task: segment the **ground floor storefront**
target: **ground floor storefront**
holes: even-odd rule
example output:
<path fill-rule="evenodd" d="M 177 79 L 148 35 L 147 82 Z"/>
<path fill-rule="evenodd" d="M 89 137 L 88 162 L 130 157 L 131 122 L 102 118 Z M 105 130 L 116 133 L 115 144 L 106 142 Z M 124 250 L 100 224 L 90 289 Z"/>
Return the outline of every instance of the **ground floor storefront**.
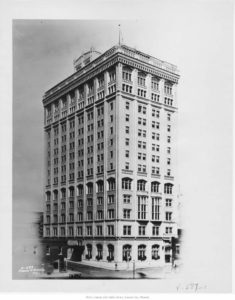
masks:
<path fill-rule="evenodd" d="M 97 240 L 61 239 L 44 239 L 45 260 L 55 261 L 63 258 L 67 260 L 81 262 L 87 265 L 109 269 L 117 270 L 121 270 L 133 268 L 149 267 L 158 266 L 162 266 L 173 263 L 173 259 L 172 255 L 173 251 L 171 242 L 168 240 L 166 241 L 162 239 L 156 240 L 124 240 L 120 239 L 114 240 L 103 240 L 95 239 Z"/>

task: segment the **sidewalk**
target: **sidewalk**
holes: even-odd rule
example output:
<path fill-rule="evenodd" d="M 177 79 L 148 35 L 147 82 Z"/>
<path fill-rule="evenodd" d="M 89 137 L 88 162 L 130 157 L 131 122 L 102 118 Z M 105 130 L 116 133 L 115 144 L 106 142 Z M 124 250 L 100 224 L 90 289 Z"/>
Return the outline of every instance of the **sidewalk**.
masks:
<path fill-rule="evenodd" d="M 123 270 L 118 270 L 118 271 L 99 268 L 92 266 L 86 265 L 79 262 L 70 262 L 72 261 L 68 262 L 68 268 L 69 270 L 78 271 L 82 273 L 82 278 L 97 279 L 163 279 L 167 277 L 171 274 L 171 268 L 167 267 L 160 267 L 140 268 L 136 269 L 133 273 L 133 269 Z"/>

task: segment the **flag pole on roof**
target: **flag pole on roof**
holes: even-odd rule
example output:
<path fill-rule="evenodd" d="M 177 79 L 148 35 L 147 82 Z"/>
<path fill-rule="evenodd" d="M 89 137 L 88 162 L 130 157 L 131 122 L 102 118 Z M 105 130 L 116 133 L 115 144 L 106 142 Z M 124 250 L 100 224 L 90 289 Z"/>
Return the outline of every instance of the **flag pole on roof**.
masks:
<path fill-rule="evenodd" d="M 119 23 L 118 27 L 119 25 L 119 43 L 118 43 L 120 47 L 121 43 L 121 25 Z"/>

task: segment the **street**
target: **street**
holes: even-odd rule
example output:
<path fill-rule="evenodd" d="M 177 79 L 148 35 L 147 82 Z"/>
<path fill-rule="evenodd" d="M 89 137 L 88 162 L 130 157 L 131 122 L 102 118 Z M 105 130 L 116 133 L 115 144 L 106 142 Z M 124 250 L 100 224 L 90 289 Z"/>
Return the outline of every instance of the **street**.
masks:
<path fill-rule="evenodd" d="M 117 271 L 113 270 L 109 270 L 81 264 L 82 263 L 74 262 L 68 262 L 68 270 L 70 270 L 77 271 L 82 273 L 81 279 L 162 279 L 169 276 L 171 272 L 171 267 L 160 267 L 148 268 L 136 269 L 133 275 L 133 270 L 121 270 Z"/>

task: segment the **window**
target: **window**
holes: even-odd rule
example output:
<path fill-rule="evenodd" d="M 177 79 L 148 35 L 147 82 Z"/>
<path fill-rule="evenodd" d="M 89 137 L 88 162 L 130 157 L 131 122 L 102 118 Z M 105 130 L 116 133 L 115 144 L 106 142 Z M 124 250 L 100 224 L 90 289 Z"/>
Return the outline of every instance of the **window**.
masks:
<path fill-rule="evenodd" d="M 97 213 L 97 218 L 98 220 L 102 220 L 103 218 L 103 211 L 102 210 L 98 210 Z"/>
<path fill-rule="evenodd" d="M 156 78 L 152 78 L 151 84 L 151 88 L 155 90 L 158 90 L 159 86 L 159 82 Z"/>
<path fill-rule="evenodd" d="M 104 190 L 104 184 L 102 180 L 98 181 L 97 182 L 97 190 L 98 194 L 99 192 L 103 192 Z"/>
<path fill-rule="evenodd" d="M 78 214 L 78 221 L 83 221 L 83 214 L 84 213 L 80 212 Z"/>
<path fill-rule="evenodd" d="M 87 183 L 87 194 L 93 194 L 93 183 L 89 182 L 91 183 Z"/>
<path fill-rule="evenodd" d="M 128 158 L 129 158 L 129 150 L 126 150 L 125 153 L 125 157 Z"/>
<path fill-rule="evenodd" d="M 122 181 L 122 189 L 127 190 L 131 190 L 131 181 L 133 181 L 129 178 L 123 178 Z"/>
<path fill-rule="evenodd" d="M 88 226 L 86 227 L 87 235 L 87 236 L 91 236 L 92 234 L 92 226 Z"/>
<path fill-rule="evenodd" d="M 128 134 L 129 134 L 129 126 L 126 126 L 125 129 L 125 133 Z"/>
<path fill-rule="evenodd" d="M 61 222 L 64 223 L 65 223 L 66 219 L 65 214 L 62 214 L 61 217 Z"/>
<path fill-rule="evenodd" d="M 169 112 L 167 115 L 167 120 L 170 121 L 171 121 L 171 114 Z"/>
<path fill-rule="evenodd" d="M 128 102 L 126 102 L 126 110 L 129 110 L 130 107 L 130 103 Z"/>
<path fill-rule="evenodd" d="M 128 170 L 129 170 L 130 166 L 129 162 L 125 162 L 125 169 Z"/>
<path fill-rule="evenodd" d="M 110 105 L 110 110 L 113 110 L 113 102 L 111 102 Z"/>
<path fill-rule="evenodd" d="M 48 223 L 49 225 L 50 221 L 50 216 L 46 216 L 46 223 Z"/>
<path fill-rule="evenodd" d="M 77 229 L 77 234 L 78 236 L 82 236 L 83 234 L 83 230 L 82 226 L 78 226 Z"/>
<path fill-rule="evenodd" d="M 74 214 L 70 213 L 69 216 L 69 222 L 74 222 Z"/>
<path fill-rule="evenodd" d="M 114 234 L 114 225 L 109 225 L 107 226 L 108 236 L 113 236 Z"/>
<path fill-rule="evenodd" d="M 65 236 L 65 228 L 63 227 L 62 226 L 60 230 L 61 232 L 61 236 Z"/>
<path fill-rule="evenodd" d="M 127 244 L 123 246 L 123 261 L 130 261 L 132 259 L 131 254 L 132 250 L 132 246 Z"/>
<path fill-rule="evenodd" d="M 145 78 L 146 78 L 144 74 L 139 73 L 138 75 L 137 82 L 138 80 L 138 85 L 143 86 L 145 86 Z"/>
<path fill-rule="evenodd" d="M 160 246 L 157 244 L 156 244 L 152 246 L 152 259 L 156 260 L 160 258 L 159 254 L 158 254 Z"/>
<path fill-rule="evenodd" d="M 109 178 L 108 181 L 108 190 L 111 191 L 115 190 L 115 179 L 113 178 Z"/>
<path fill-rule="evenodd" d="M 146 258 L 146 245 L 139 245 L 138 248 L 138 260 L 142 261 L 146 260 L 147 256 Z"/>
<path fill-rule="evenodd" d="M 50 201 L 51 199 L 51 193 L 50 192 L 46 192 L 46 201 Z"/>
<path fill-rule="evenodd" d="M 172 212 L 166 212 L 165 217 L 166 221 L 171 221 L 172 219 Z"/>
<path fill-rule="evenodd" d="M 55 238 L 58 234 L 57 229 L 57 227 L 53 227 L 53 235 Z"/>
<path fill-rule="evenodd" d="M 130 215 L 131 211 L 130 209 L 124 209 L 123 212 L 123 218 L 126 219 L 130 219 Z"/>
<path fill-rule="evenodd" d="M 114 219 L 114 209 L 108 209 L 108 219 Z"/>
<path fill-rule="evenodd" d="M 83 185 L 78 185 L 77 192 L 78 190 L 78 196 L 84 195 L 83 194 Z"/>
<path fill-rule="evenodd" d="M 124 68 L 123 67 L 123 71 L 122 76 L 123 80 L 127 81 L 131 81 L 131 70 Z"/>
<path fill-rule="evenodd" d="M 140 191 L 145 191 L 146 181 L 142 180 L 138 180 L 137 183 L 137 190 Z"/>
<path fill-rule="evenodd" d="M 79 208 L 83 207 L 83 201 L 84 200 L 80 199 L 78 201 L 78 206 Z"/>
<path fill-rule="evenodd" d="M 160 170 L 159 167 L 152 166 L 152 174 L 155 175 L 159 175 L 160 174 Z"/>
<path fill-rule="evenodd" d="M 144 236 L 146 233 L 146 226 L 142 225 L 141 226 L 140 225 L 138 229 L 138 233 L 140 236 Z"/>
<path fill-rule="evenodd" d="M 140 219 L 145 220 L 147 216 L 147 197 L 145 196 L 138 196 L 138 219 Z"/>
<path fill-rule="evenodd" d="M 102 236 L 103 235 L 103 231 L 102 228 L 103 230 L 102 226 L 98 225 L 96 228 L 97 237 L 98 236 Z"/>
<path fill-rule="evenodd" d="M 131 195 L 125 195 L 127 194 L 123 195 L 123 201 L 125 204 L 129 204 L 131 201 Z"/>
<path fill-rule="evenodd" d="M 164 185 L 164 193 L 167 194 L 172 194 L 172 192 L 173 184 L 168 183 Z"/>
<path fill-rule="evenodd" d="M 158 236 L 159 234 L 159 226 L 153 226 L 152 229 L 152 235 L 154 236 Z"/>
<path fill-rule="evenodd" d="M 164 200 L 166 201 L 166 207 L 171 207 L 172 205 L 172 199 L 168 199 Z"/>
<path fill-rule="evenodd" d="M 152 144 L 152 151 L 156 151 L 159 152 L 160 148 L 160 146 L 156 144 Z"/>
<path fill-rule="evenodd" d="M 157 192 L 159 192 L 159 188 L 160 184 L 159 182 L 152 182 L 151 185 L 151 192 L 159 193 Z"/>
<path fill-rule="evenodd" d="M 165 230 L 166 235 L 167 234 L 171 234 L 172 232 L 172 227 L 166 227 Z"/>
<path fill-rule="evenodd" d="M 69 190 L 69 197 L 74 197 L 74 187 L 70 187 Z"/>
<path fill-rule="evenodd" d="M 125 141 L 125 145 L 128 146 L 129 146 L 129 138 L 126 138 Z"/>
<path fill-rule="evenodd" d="M 73 236 L 74 234 L 74 228 L 70 226 L 68 229 L 69 233 L 68 231 L 69 236 Z"/>
<path fill-rule="evenodd" d="M 66 198 L 66 189 L 61 189 L 61 196 L 62 198 Z"/>
<path fill-rule="evenodd" d="M 88 198 L 87 201 L 87 206 L 92 206 L 93 202 L 93 199 L 92 198 Z"/>
<path fill-rule="evenodd" d="M 108 204 L 113 204 L 114 202 L 114 195 L 108 195 Z"/>
<path fill-rule="evenodd" d="M 124 225 L 123 228 L 123 235 L 131 235 L 131 226 L 129 225 Z"/>
<path fill-rule="evenodd" d="M 88 211 L 87 214 L 87 220 L 91 220 L 90 221 L 93 219 L 93 215 L 92 211 Z"/>
<path fill-rule="evenodd" d="M 158 197 L 152 197 L 152 220 L 159 220 L 160 218 L 160 198 Z"/>
<path fill-rule="evenodd" d="M 164 87 L 164 93 L 167 94 L 172 95 L 172 85 L 168 84 L 165 84 Z"/>
<path fill-rule="evenodd" d="M 129 118 L 130 118 L 129 114 L 126 114 L 126 119 L 125 117 L 126 122 L 129 122 Z"/>

